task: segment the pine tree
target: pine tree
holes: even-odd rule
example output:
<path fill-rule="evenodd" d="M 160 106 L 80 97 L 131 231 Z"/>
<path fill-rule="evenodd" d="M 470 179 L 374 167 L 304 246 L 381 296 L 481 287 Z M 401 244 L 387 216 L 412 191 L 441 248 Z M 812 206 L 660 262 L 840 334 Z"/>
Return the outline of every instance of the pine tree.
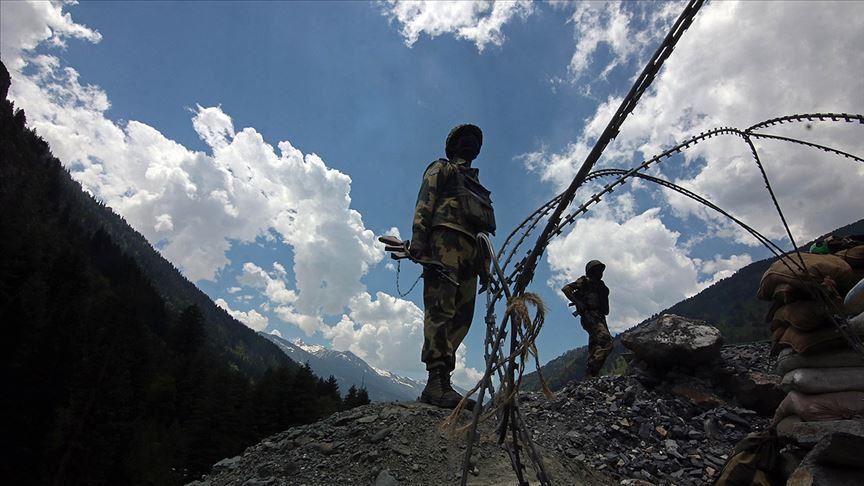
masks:
<path fill-rule="evenodd" d="M 344 399 L 343 403 L 344 409 L 348 409 L 353 408 L 357 405 L 357 389 L 353 384 L 349 389 Z"/>
<path fill-rule="evenodd" d="M 367 390 L 365 387 L 359 389 L 357 397 L 357 406 L 367 405 L 371 403 Z"/>

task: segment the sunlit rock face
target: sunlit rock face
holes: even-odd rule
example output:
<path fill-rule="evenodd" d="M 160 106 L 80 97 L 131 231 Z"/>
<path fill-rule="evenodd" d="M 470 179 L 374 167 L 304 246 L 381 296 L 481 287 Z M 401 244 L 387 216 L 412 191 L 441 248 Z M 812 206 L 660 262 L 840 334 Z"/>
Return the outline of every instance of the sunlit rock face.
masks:
<path fill-rule="evenodd" d="M 633 352 L 636 358 L 658 368 L 685 367 L 693 367 L 714 361 L 719 358 L 723 339 L 719 330 L 703 321 L 694 320 L 672 314 L 666 314 L 651 322 L 630 331 L 622 336 L 624 346 Z"/>

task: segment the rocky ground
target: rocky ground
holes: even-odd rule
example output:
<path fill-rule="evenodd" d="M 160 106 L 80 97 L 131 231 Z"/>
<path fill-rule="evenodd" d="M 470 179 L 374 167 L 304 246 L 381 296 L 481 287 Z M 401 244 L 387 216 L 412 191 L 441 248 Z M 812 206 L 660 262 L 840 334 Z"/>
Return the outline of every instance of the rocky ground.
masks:
<path fill-rule="evenodd" d="M 745 378 L 767 371 L 767 343 L 723 347 L 719 363 L 687 373 L 672 368 L 660 376 L 647 377 L 639 373 L 622 376 L 609 376 L 572 384 L 557 392 L 552 401 L 537 393 L 522 394 L 522 406 L 529 428 L 545 459 L 555 484 L 706 484 L 715 479 L 736 442 L 752 431 L 766 428 L 768 419 L 736 404 L 735 392 L 750 393 L 761 385 Z M 197 485 L 330 485 L 339 484 L 408 485 L 457 484 L 465 448 L 464 439 L 447 433 L 440 426 L 450 412 L 414 402 L 397 403 L 376 403 L 338 414 L 317 423 L 289 429 L 247 449 L 242 455 L 219 462 Z M 515 484 L 508 457 L 495 441 L 492 422 L 481 426 L 481 438 L 475 451 L 469 485 Z M 466 411 L 462 420 L 470 420 Z"/>
<path fill-rule="evenodd" d="M 457 484 L 460 477 L 465 448 L 464 439 L 452 436 L 440 426 L 450 411 L 415 402 L 375 403 L 338 414 L 317 423 L 290 429 L 249 448 L 240 456 L 223 460 L 214 466 L 211 474 L 193 485 L 330 485 L 373 484 L 379 486 Z M 481 429 L 481 440 L 475 444 L 469 485 L 513 485 L 513 475 L 509 460 L 493 438 L 493 424 L 487 422 Z M 582 465 L 568 460 L 559 460 L 558 454 L 547 453 L 547 466 L 556 477 L 567 478 L 565 484 L 611 484 L 606 475 L 587 472 Z M 463 412 L 462 421 L 470 420 L 469 412 Z"/>
<path fill-rule="evenodd" d="M 634 378 L 627 376 L 602 377 L 571 385 L 558 392 L 552 402 L 535 394 L 527 395 L 523 401 L 535 441 L 587 469 L 602 473 L 615 480 L 642 480 L 652 484 L 707 484 L 716 478 L 736 442 L 752 431 L 766 428 L 768 420 L 751 411 L 727 404 L 706 410 L 690 402 L 687 398 L 662 391 L 648 391 Z"/>

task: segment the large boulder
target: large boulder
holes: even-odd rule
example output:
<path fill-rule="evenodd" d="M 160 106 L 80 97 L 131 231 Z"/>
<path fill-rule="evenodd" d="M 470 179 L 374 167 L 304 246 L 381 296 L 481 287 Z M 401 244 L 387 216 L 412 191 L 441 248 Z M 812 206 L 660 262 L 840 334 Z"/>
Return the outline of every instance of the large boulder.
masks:
<path fill-rule="evenodd" d="M 739 403 L 742 407 L 753 410 L 761 415 L 771 417 L 787 393 L 780 388 L 780 376 L 748 370 L 740 373 L 722 374 L 718 375 L 718 381 L 721 387 Z"/>
<path fill-rule="evenodd" d="M 653 367 L 663 369 L 678 367 L 692 368 L 716 361 L 720 356 L 722 337 L 719 330 L 705 322 L 670 314 L 665 314 L 650 322 L 622 334 L 622 344 L 632 351 L 637 359 L 641 360 Z"/>

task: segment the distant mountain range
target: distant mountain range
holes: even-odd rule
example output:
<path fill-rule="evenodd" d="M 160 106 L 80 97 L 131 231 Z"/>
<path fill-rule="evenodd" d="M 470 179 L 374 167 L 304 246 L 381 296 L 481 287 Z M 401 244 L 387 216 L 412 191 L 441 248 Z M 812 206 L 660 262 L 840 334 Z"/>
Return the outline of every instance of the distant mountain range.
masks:
<path fill-rule="evenodd" d="M 770 336 L 764 318 L 771 304 L 756 299 L 756 293 L 762 276 L 775 259 L 767 258 L 750 264 L 740 269 L 731 276 L 715 283 L 692 297 L 679 302 L 644 321 L 640 325 L 661 314 L 669 313 L 707 321 L 720 330 L 726 343 L 740 343 L 766 339 Z M 544 377 L 552 390 L 559 389 L 571 381 L 580 380 L 584 377 L 584 370 L 587 353 L 587 345 L 567 351 L 540 368 Z M 621 356 L 620 334 L 614 339 L 615 347 L 604 368 L 605 373 L 624 366 Z M 842 236 L 864 234 L 864 219 L 826 233 Z M 523 387 L 528 390 L 539 390 L 539 381 L 535 371 L 523 377 Z M 813 242 L 807 242 L 801 249 L 808 249 Z"/>
<path fill-rule="evenodd" d="M 425 384 L 413 379 L 397 375 L 385 370 L 376 369 L 350 351 L 337 351 L 318 345 L 310 345 L 298 340 L 287 340 L 275 335 L 262 332 L 258 334 L 274 343 L 288 356 L 297 363 L 308 363 L 315 374 L 321 377 L 335 376 L 339 384 L 340 390 L 343 394 L 353 385 L 358 388 L 365 387 L 371 400 L 376 401 L 412 401 L 417 399 Z"/>

